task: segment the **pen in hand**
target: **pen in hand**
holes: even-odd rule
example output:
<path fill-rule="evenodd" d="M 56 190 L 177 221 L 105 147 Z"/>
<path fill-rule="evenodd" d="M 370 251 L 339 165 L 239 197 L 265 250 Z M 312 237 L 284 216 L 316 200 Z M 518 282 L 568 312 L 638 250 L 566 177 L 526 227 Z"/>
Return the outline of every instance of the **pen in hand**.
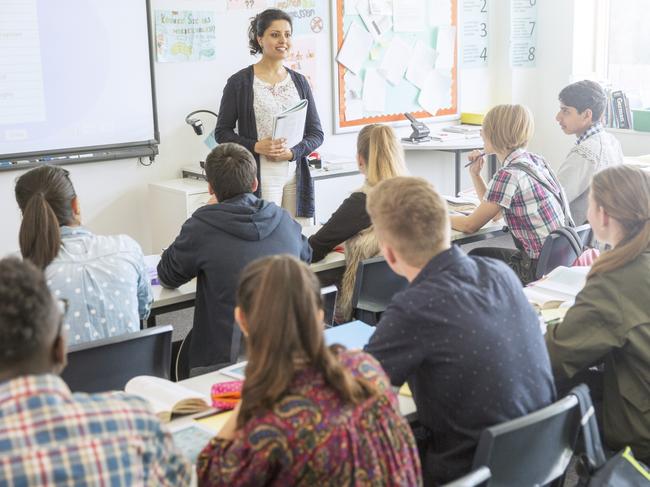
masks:
<path fill-rule="evenodd" d="M 482 157 L 486 155 L 486 153 L 487 152 L 483 151 L 479 153 L 478 157 Z M 473 164 L 476 160 L 476 159 L 473 161 L 471 161 L 464 166 L 466 168 Z"/>

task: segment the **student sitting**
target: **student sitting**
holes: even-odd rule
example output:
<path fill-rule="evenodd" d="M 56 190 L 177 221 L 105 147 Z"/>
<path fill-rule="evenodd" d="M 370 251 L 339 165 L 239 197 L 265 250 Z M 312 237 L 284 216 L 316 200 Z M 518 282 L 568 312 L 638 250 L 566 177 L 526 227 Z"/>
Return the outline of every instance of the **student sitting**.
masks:
<path fill-rule="evenodd" d="M 176 486 L 189 485 L 191 474 L 189 462 L 174 448 L 171 436 L 163 428 L 144 400 L 123 393 L 97 394 L 72 394 L 58 375 L 66 364 L 66 348 L 63 327 L 65 315 L 60 302 L 55 301 L 49 291 L 42 273 L 28 261 L 7 258 L 0 261 L 0 392 L 0 485 L 32 486 L 53 485 L 153 485 Z"/>
<path fill-rule="evenodd" d="M 346 269 L 342 280 L 340 293 L 337 298 L 337 321 L 346 322 L 352 317 L 351 301 L 358 265 L 362 260 L 378 255 L 379 249 L 366 208 L 366 195 L 368 190 L 383 180 L 407 173 L 404 162 L 403 150 L 393 130 L 388 125 L 372 124 L 364 127 L 360 132 L 357 139 L 357 161 L 359 169 L 366 179 L 364 185 L 348 197 L 319 231 L 310 238 L 309 242 L 313 250 L 313 261 L 320 261 L 339 244 L 345 243 Z"/>
<path fill-rule="evenodd" d="M 420 467 L 414 440 L 408 424 L 399 412 L 397 399 L 383 370 L 373 358 L 360 351 L 348 351 L 340 346 L 327 347 L 324 340 L 322 302 L 317 278 L 306 266 L 290 256 L 275 256 L 261 259 L 251 264 L 243 271 L 237 295 L 236 319 L 246 337 L 248 358 L 241 402 L 217 436 L 205 447 L 197 462 L 199 485 L 251 486 L 390 485 L 416 486 L 421 484 Z"/>
<path fill-rule="evenodd" d="M 207 157 L 205 168 L 209 191 L 213 196 L 210 203 L 198 209 L 183 225 L 179 235 L 162 256 L 157 270 L 161 284 L 168 287 L 177 287 L 197 277 L 197 285 L 193 332 L 190 344 L 190 369 L 219 367 L 236 360 L 239 350 L 239 334 L 233 335 L 234 328 L 233 315 L 237 279 L 241 270 L 250 262 L 265 255 L 287 253 L 309 262 L 312 253 L 306 239 L 301 233 L 301 226 L 284 210 L 272 203 L 260 199 L 253 195 L 258 186 L 255 160 L 250 152 L 239 144 L 225 143 L 215 148 Z"/>
<path fill-rule="evenodd" d="M 491 109 L 485 117 L 482 127 L 482 135 L 486 153 L 495 154 L 503 164 L 487 186 L 480 173 L 484 163 L 484 157 L 478 150 L 469 154 L 471 177 L 478 196 L 482 202 L 470 216 L 451 216 L 451 224 L 454 229 L 469 233 L 475 232 L 502 211 L 517 249 L 495 248 L 476 248 L 470 254 L 495 258 L 505 261 L 514 271 L 525 285 L 535 279 L 536 268 L 543 243 L 550 232 L 560 227 L 573 224 L 565 195 L 551 168 L 542 157 L 525 151 L 533 132 L 533 119 L 528 108 L 520 105 L 500 105 Z"/>
<path fill-rule="evenodd" d="M 387 262 L 393 271 L 409 280 L 408 288 L 395 296 L 381 318 L 365 350 L 377 358 L 396 387 L 408 381 L 417 407 L 418 419 L 422 426 L 420 447 L 425 485 L 444 483 L 469 472 L 479 436 L 484 428 L 530 413 L 554 401 L 554 383 L 537 316 L 526 299 L 516 276 L 504 263 L 497 260 L 467 256 L 459 247 L 450 245 L 449 219 L 446 204 L 424 179 L 399 177 L 380 183 L 368 196 L 368 210 Z"/>
<path fill-rule="evenodd" d="M 605 169 L 594 176 L 589 196 L 588 220 L 597 239 L 614 247 L 599 257 L 591 269 L 585 286 L 560 324 L 549 326 L 546 333 L 546 342 L 554 372 L 559 379 L 590 383 L 596 404 L 601 393 L 605 444 L 611 449 L 618 450 L 629 444 L 637 457 L 650 465 L 650 302 L 647 297 L 650 286 L 650 175 L 641 169 L 620 165 Z M 589 367 L 604 363 L 604 373 L 595 379 Z"/>
<path fill-rule="evenodd" d="M 555 117 L 564 133 L 577 136 L 576 144 L 571 150 L 558 171 L 558 178 L 566 192 L 573 218 L 577 224 L 582 224 L 587 220 L 588 190 L 593 175 L 604 168 L 623 163 L 623 155 L 620 144 L 616 138 L 604 130 L 601 119 L 607 103 L 607 96 L 599 84 L 589 80 L 584 80 L 569 85 L 562 89 L 559 95 L 560 109 Z"/>
<path fill-rule="evenodd" d="M 23 257 L 30 260 L 46 272 L 48 286 L 57 298 L 67 300 L 70 307 L 63 326 L 69 344 L 76 344 L 137 331 L 140 329 L 140 320 L 148 317 L 153 297 L 140 246 L 131 238 L 125 235 L 107 236 L 98 236 L 81 226 L 80 204 L 67 170 L 56 166 L 42 166 L 26 173 L 17 179 L 15 195 L 23 216 L 20 229 L 19 242 Z"/>

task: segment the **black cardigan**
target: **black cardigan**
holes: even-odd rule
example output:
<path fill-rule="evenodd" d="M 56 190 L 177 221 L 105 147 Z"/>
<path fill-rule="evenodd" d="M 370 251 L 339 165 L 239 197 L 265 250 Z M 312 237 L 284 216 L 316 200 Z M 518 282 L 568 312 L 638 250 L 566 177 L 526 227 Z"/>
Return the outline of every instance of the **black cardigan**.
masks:
<path fill-rule="evenodd" d="M 215 132 L 215 138 L 219 143 L 234 142 L 246 147 L 254 156 L 257 162 L 258 178 L 261 182 L 259 155 L 253 150 L 258 139 L 253 99 L 254 93 L 253 89 L 254 69 L 251 65 L 236 73 L 229 78 L 223 91 Z M 291 149 L 297 162 L 296 167 L 297 202 L 296 217 L 314 217 L 314 191 L 307 160 L 307 156 L 323 143 L 323 133 L 313 96 L 307 80 L 304 76 L 290 69 L 286 68 L 293 81 L 302 100 L 307 98 L 308 104 L 303 140 Z M 259 197 L 259 188 L 257 193 Z"/>
<path fill-rule="evenodd" d="M 371 225 L 371 221 L 366 209 L 366 194 L 362 192 L 354 192 L 345 200 L 318 232 L 313 235 L 309 239 L 309 243 L 312 249 L 312 262 L 316 262 L 322 259 L 338 245 L 357 234 Z"/>

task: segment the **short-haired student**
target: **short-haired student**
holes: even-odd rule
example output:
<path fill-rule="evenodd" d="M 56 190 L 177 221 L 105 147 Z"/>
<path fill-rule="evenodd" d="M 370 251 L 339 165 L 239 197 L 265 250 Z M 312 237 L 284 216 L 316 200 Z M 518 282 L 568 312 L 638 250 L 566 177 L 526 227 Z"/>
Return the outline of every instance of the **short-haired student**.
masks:
<path fill-rule="evenodd" d="M 407 289 L 395 295 L 383 314 L 365 350 L 377 358 L 395 387 L 408 382 L 417 408 L 422 462 L 425 485 L 437 485 L 459 477 L 470 470 L 479 435 L 484 428 L 530 413 L 551 403 L 555 396 L 554 383 L 537 316 L 525 297 L 519 281 L 513 272 L 501 261 L 466 255 L 458 246 L 451 246 L 448 211 L 445 202 L 424 179 L 399 177 L 380 182 L 368 195 L 368 210 L 388 266 L 409 281 Z"/>
<path fill-rule="evenodd" d="M 70 308 L 63 326 L 69 344 L 77 344 L 140 330 L 140 321 L 149 315 L 153 294 L 146 270 L 142 251 L 138 243 L 127 235 L 100 236 L 93 233 L 81 223 L 80 202 L 69 176 L 69 172 L 61 167 L 47 165 L 30 170 L 18 178 L 15 188 L 15 196 L 22 213 L 19 240 L 21 254 L 46 272 L 48 285 L 56 297 L 67 300 Z"/>
<path fill-rule="evenodd" d="M 379 255 L 379 247 L 366 210 L 366 195 L 369 190 L 381 181 L 393 177 L 407 174 L 402 147 L 392 128 L 381 124 L 371 124 L 363 127 L 357 138 L 357 162 L 360 172 L 366 177 L 363 186 L 351 194 L 332 215 L 319 231 L 308 239 L 313 251 L 312 261 L 320 261 L 338 245 L 343 243 L 345 248 L 346 266 L 337 300 L 336 320 L 342 322 L 349 321 L 352 313 L 351 303 L 358 265 L 362 260 Z"/>
<path fill-rule="evenodd" d="M 197 277 L 196 299 L 192 335 L 189 346 L 190 354 L 189 364 L 192 374 L 222 366 L 235 361 L 239 352 L 239 333 L 234 328 L 233 314 L 237 281 L 240 271 L 250 262 L 262 256 L 284 253 L 293 255 L 307 262 L 311 259 L 311 250 L 299 224 L 283 209 L 254 195 L 258 185 L 255 159 L 247 149 L 235 143 L 224 143 L 213 149 L 206 159 L 205 168 L 209 191 L 213 196 L 208 204 L 196 210 L 183 225 L 175 241 L 163 252 L 158 268 L 158 276 L 163 286 L 177 287 Z"/>
<path fill-rule="evenodd" d="M 190 484 L 191 465 L 176 448 L 171 437 L 143 399 L 118 392 L 95 394 L 72 393 L 59 375 L 66 363 L 66 343 L 63 328 L 66 317 L 65 302 L 54 299 L 47 286 L 42 272 L 27 260 L 7 258 L 0 260 L 0 397 L 0 486 L 81 485 L 142 486 L 185 486 Z"/>
<path fill-rule="evenodd" d="M 307 156 L 323 143 L 323 133 L 309 82 L 305 76 L 284 66 L 291 52 L 293 29 L 292 17 L 281 9 L 270 8 L 261 12 L 251 19 L 248 33 L 250 55 L 262 54 L 259 61 L 235 73 L 228 79 L 223 91 L 214 137 L 219 143 L 234 142 L 246 147 L 255 157 L 259 187 L 255 190 L 257 195 L 284 208 L 294 217 L 312 218 L 314 214 L 314 194 Z M 303 139 L 293 147 L 287 147 L 285 139 L 273 139 L 273 124 L 274 116 L 293 106 L 304 98 L 308 103 Z"/>
<path fill-rule="evenodd" d="M 217 436 L 205 447 L 197 462 L 199 484 L 214 486 L 254 486 L 386 485 L 421 486 L 420 466 L 414 438 L 407 422 L 400 414 L 397 399 L 384 372 L 376 360 L 363 352 L 346 350 L 339 345 L 326 346 L 323 330 L 323 305 L 317 278 L 305 265 L 289 255 L 265 257 L 252 263 L 243 271 L 237 295 L 236 319 L 246 337 L 248 358 L 241 402 Z"/>
<path fill-rule="evenodd" d="M 553 171 L 543 158 L 526 150 L 527 145 L 534 132 L 533 117 L 528 108 L 521 105 L 497 105 L 485 115 L 481 130 L 486 154 L 495 154 L 502 165 L 487 185 L 480 174 L 484 162 L 484 155 L 477 150 L 469 154 L 471 179 L 482 204 L 470 215 L 451 215 L 451 224 L 454 229 L 469 233 L 473 233 L 502 212 L 517 249 L 483 247 L 472 250 L 472 255 L 487 256 L 505 261 L 515 272 L 525 285 L 534 280 L 538 261 L 543 243 L 550 232 L 560 227 L 573 224 L 567 199 L 562 188 Z"/>
<path fill-rule="evenodd" d="M 546 333 L 546 342 L 554 372 L 559 380 L 578 382 L 586 380 L 591 383 L 596 405 L 602 399 L 602 419 L 606 446 L 616 451 L 630 445 L 636 457 L 650 465 L 650 301 L 647 294 L 650 289 L 650 173 L 630 166 L 619 165 L 605 169 L 594 176 L 589 194 L 588 219 L 597 240 L 610 245 L 611 249 L 601 254 L 590 270 L 585 287 L 581 290 L 561 323 L 549 326 Z M 604 364 L 603 374 L 593 374 L 589 367 Z"/>
<path fill-rule="evenodd" d="M 611 134 L 605 131 L 602 122 L 602 117 L 608 101 L 606 94 L 599 84 L 590 80 L 582 80 L 564 87 L 559 94 L 560 107 L 556 119 L 564 133 L 576 136 L 576 143 L 558 170 L 558 178 L 566 192 L 573 218 L 576 224 L 583 224 L 587 219 L 588 191 L 593 175 L 604 168 L 623 163 L 623 154 L 619 141 Z"/>

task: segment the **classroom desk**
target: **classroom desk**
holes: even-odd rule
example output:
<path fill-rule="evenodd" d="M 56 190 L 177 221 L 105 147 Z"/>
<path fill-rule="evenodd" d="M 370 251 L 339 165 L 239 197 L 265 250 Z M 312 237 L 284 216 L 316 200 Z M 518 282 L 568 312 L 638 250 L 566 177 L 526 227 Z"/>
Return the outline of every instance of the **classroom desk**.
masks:
<path fill-rule="evenodd" d="M 146 321 L 146 327 L 155 326 L 157 315 L 191 307 L 195 305 L 196 285 L 196 279 L 193 280 L 175 289 L 166 289 L 159 285 L 152 286 L 154 299 L 149 317 Z M 503 222 L 490 222 L 478 231 L 472 234 L 467 234 L 451 229 L 451 240 L 453 244 L 461 245 L 496 237 L 504 234 L 504 227 Z M 329 271 L 342 270 L 345 266 L 345 254 L 338 252 L 331 252 L 321 261 L 310 264 L 310 269 L 318 275 Z M 319 227 L 303 227 L 303 234 L 310 237 Z"/>
<path fill-rule="evenodd" d="M 420 143 L 412 143 L 403 141 L 402 146 L 405 151 L 435 151 L 453 153 L 455 166 L 455 189 L 454 196 L 457 196 L 461 189 L 461 180 L 462 164 L 461 157 L 463 153 L 469 152 L 479 149 L 483 149 L 483 141 L 480 137 L 479 138 L 464 139 L 449 141 L 431 141 Z M 490 179 L 496 171 L 496 157 L 492 155 L 488 157 L 488 169 Z"/>

